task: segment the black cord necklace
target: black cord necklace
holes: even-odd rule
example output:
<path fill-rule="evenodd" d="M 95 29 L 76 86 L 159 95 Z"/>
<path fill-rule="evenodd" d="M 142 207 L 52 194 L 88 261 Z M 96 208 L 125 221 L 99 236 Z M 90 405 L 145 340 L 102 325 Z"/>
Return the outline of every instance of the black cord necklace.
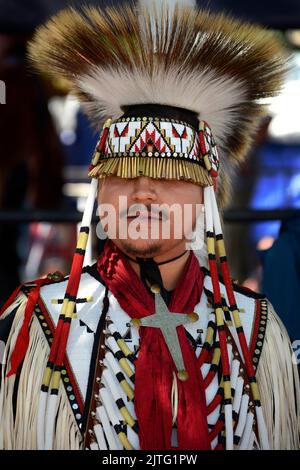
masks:
<path fill-rule="evenodd" d="M 157 263 L 153 258 L 142 258 L 138 257 L 135 259 L 131 257 L 124 253 L 125 257 L 126 257 L 139 265 L 140 269 L 140 273 L 141 279 L 151 293 L 150 287 L 155 284 L 159 285 L 161 290 L 161 294 L 166 303 L 168 304 L 170 299 L 170 292 L 165 289 L 160 271 L 159 266 L 169 263 L 178 259 L 182 257 L 187 251 L 187 250 L 175 257 L 162 262 Z"/>

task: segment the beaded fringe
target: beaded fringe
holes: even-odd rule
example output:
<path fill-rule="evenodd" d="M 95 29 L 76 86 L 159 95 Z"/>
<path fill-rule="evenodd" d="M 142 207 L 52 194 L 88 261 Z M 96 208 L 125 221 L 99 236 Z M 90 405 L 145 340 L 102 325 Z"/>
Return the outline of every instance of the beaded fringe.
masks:
<path fill-rule="evenodd" d="M 16 382 L 16 375 L 5 378 L 10 366 L 10 358 L 18 334 L 22 325 L 27 298 L 24 294 L 20 294 L 9 308 L 9 312 L 18 307 L 7 343 L 4 360 L 5 364 L 2 369 L 2 382 L 0 390 L 0 449 L 17 450 L 37 449 L 37 419 L 38 401 L 43 373 L 49 354 L 49 346 L 37 319 L 33 316 L 30 327 L 30 343 L 22 367 L 17 392 L 17 402 L 16 415 L 14 420 L 13 404 Z M 82 448 L 82 438 L 71 409 L 63 384 L 61 383 L 59 388 L 57 417 L 53 449 L 63 449 L 78 450 Z M 4 312 L 3 318 L 9 313 Z"/>
<path fill-rule="evenodd" d="M 300 448 L 300 392 L 297 365 L 292 362 L 293 352 L 288 334 L 283 324 L 278 316 L 275 312 L 270 302 L 268 302 L 268 320 L 264 342 L 257 372 L 257 381 L 259 385 L 262 407 L 268 432 L 271 449 L 275 450 L 282 449 L 291 450 Z"/>
<path fill-rule="evenodd" d="M 212 179 L 208 174 L 207 170 L 201 166 L 192 162 L 173 159 L 166 157 L 162 158 L 156 157 L 115 157 L 101 160 L 95 167 L 90 170 L 89 176 L 95 178 L 103 178 L 110 175 L 113 175 L 124 178 L 135 178 L 141 176 L 145 176 L 157 179 L 172 179 L 189 181 L 204 186 L 210 186 L 213 184 Z"/>
<path fill-rule="evenodd" d="M 16 377 L 15 375 L 8 378 L 4 378 L 9 369 L 9 361 L 10 355 L 14 347 L 16 339 L 22 325 L 22 320 L 26 306 L 27 298 L 24 294 L 20 293 L 15 300 L 3 314 L 0 318 L 3 320 L 16 308 L 15 318 L 7 343 L 2 360 L 2 368 L 0 394 L 0 449 L 12 450 L 15 449 L 15 441 L 16 437 L 14 431 L 13 403 L 12 402 L 14 390 L 14 386 Z"/>

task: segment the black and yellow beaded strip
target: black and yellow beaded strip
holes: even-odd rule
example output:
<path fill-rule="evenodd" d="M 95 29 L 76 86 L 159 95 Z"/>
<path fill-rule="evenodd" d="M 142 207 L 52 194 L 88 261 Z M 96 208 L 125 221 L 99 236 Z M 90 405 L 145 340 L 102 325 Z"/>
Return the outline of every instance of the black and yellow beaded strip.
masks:
<path fill-rule="evenodd" d="M 256 406 L 261 406 L 259 392 L 256 379 L 252 362 L 252 359 L 250 362 L 250 354 L 246 340 L 244 329 L 242 325 L 240 317 L 238 308 L 236 304 L 235 299 L 234 292 L 232 288 L 232 283 L 229 274 L 228 262 L 227 261 L 225 246 L 222 233 L 216 235 L 216 241 L 218 254 L 220 259 L 221 269 L 223 276 L 226 289 L 230 304 L 229 308 L 232 314 L 236 331 L 238 335 L 240 344 L 243 352 L 245 364 L 249 378 L 250 385 L 253 398 Z"/>
<path fill-rule="evenodd" d="M 61 312 L 55 332 L 54 339 L 50 350 L 49 359 L 44 374 L 42 385 L 42 391 L 47 393 L 50 386 L 51 388 L 51 395 L 57 395 L 61 376 L 61 365 L 66 352 L 60 348 L 60 344 L 63 340 L 66 345 L 70 329 L 71 321 L 75 314 L 77 290 L 80 278 L 90 229 L 87 225 L 80 228 L 80 229 L 70 275 L 67 285 L 66 291 L 62 305 Z M 79 279 L 75 282 L 75 277 Z"/>
<path fill-rule="evenodd" d="M 65 366 L 61 367 L 62 382 L 64 386 L 66 394 L 68 398 L 74 417 L 80 430 L 82 428 L 83 406 L 84 408 L 83 402 L 76 398 L 80 396 L 80 392 L 77 389 L 76 382 L 72 379 Z M 34 312 L 44 334 L 50 348 L 53 341 L 53 335 L 51 330 L 49 313 L 47 311 L 45 305 L 41 305 L 41 299 L 40 303 L 36 305 Z M 69 365 L 68 369 L 71 370 Z"/>

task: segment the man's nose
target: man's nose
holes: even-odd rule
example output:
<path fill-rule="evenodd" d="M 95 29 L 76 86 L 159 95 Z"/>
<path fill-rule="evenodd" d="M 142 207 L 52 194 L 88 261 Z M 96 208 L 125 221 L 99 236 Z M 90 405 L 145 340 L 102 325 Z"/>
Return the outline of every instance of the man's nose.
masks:
<path fill-rule="evenodd" d="M 135 201 L 141 202 L 152 201 L 156 201 L 157 199 L 157 195 L 154 182 L 152 178 L 144 176 L 140 176 L 140 177 L 134 179 L 134 183 L 133 187 L 132 198 Z"/>

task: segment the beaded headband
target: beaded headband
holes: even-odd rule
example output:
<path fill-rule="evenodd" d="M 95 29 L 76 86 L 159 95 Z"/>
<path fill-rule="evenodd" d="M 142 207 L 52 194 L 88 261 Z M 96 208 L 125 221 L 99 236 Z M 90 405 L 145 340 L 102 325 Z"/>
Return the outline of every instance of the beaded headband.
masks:
<path fill-rule="evenodd" d="M 187 180 L 203 186 L 208 186 L 212 184 L 212 178 L 218 176 L 219 162 L 218 151 L 209 125 L 204 121 L 200 121 L 198 131 L 188 123 L 174 119 L 149 117 L 124 117 L 114 121 L 110 119 L 106 121 L 94 154 L 89 172 L 89 176 L 96 178 L 102 178 L 108 175 L 114 175 L 126 178 L 133 178 L 143 175 L 158 179 L 162 178 L 169 179 Z"/>

